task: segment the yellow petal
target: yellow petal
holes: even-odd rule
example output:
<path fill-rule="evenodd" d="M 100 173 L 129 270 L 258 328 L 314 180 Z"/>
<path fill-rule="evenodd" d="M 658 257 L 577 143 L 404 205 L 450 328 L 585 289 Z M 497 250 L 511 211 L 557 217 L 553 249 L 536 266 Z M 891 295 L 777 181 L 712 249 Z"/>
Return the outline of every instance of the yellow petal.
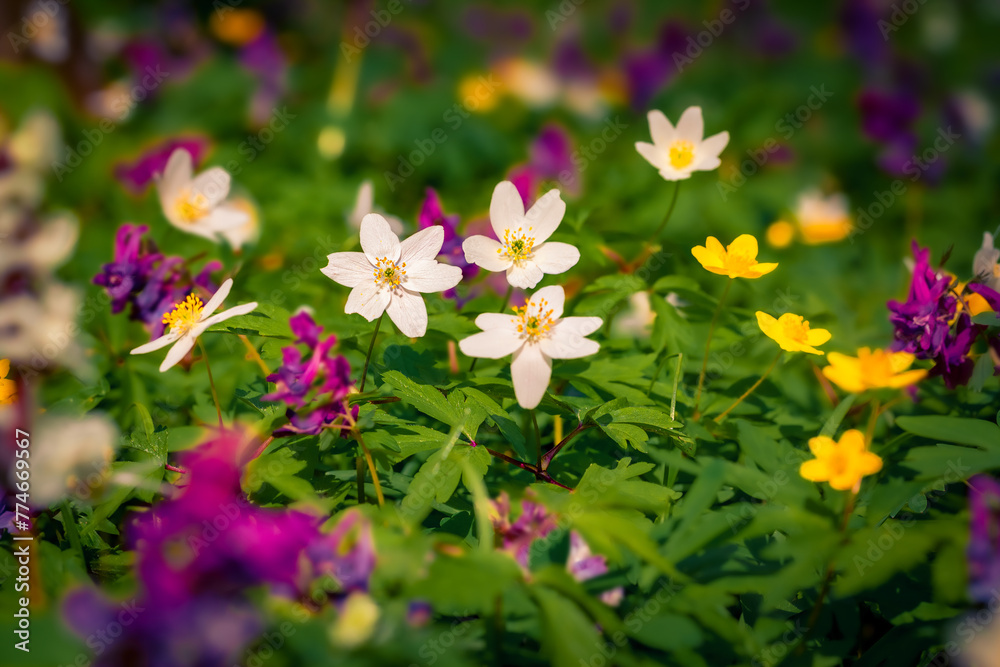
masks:
<path fill-rule="evenodd" d="M 844 432 L 840 439 L 838 445 L 840 449 L 853 455 L 859 455 L 866 451 L 865 435 L 857 429 L 851 429 Z"/>
<path fill-rule="evenodd" d="M 826 481 L 829 477 L 829 470 L 827 464 L 823 461 L 819 459 L 814 459 L 803 462 L 800 467 L 800 476 L 810 481 L 819 482 Z"/>
<path fill-rule="evenodd" d="M 757 311 L 756 316 L 759 326 L 763 333 L 774 340 L 778 340 L 775 337 L 775 330 L 778 323 L 776 319 L 763 311 Z"/>
<path fill-rule="evenodd" d="M 720 258 L 710 250 L 702 246 L 696 246 L 692 248 L 692 254 L 701 265 L 708 270 L 718 272 L 717 269 L 721 269 L 723 265 Z"/>
<path fill-rule="evenodd" d="M 808 445 L 811 452 L 818 458 L 823 458 L 829 456 L 836 448 L 836 443 L 829 436 L 816 436 L 809 440 Z"/>
<path fill-rule="evenodd" d="M 727 251 L 730 253 L 743 255 L 755 259 L 758 252 L 758 242 L 754 236 L 747 234 L 743 234 L 739 236 L 728 246 Z"/>
<path fill-rule="evenodd" d="M 832 488 L 843 491 L 852 489 L 858 482 L 860 478 L 859 476 L 850 472 L 845 472 L 835 477 L 829 479 L 829 483 Z"/>
<path fill-rule="evenodd" d="M 0 377 L 7 377 L 10 367 L 10 360 L 6 359 L 0 359 Z"/>
<path fill-rule="evenodd" d="M 855 464 L 858 471 L 861 475 L 871 475 L 880 471 L 883 465 L 882 459 L 877 455 L 871 452 L 864 452 Z"/>
<path fill-rule="evenodd" d="M 894 373 L 899 373 L 905 370 L 911 366 L 915 359 L 915 355 L 904 352 L 889 352 L 884 354 L 888 357 L 890 367 Z"/>
<path fill-rule="evenodd" d="M 756 278 L 769 273 L 773 271 L 778 267 L 778 263 L 759 263 L 753 266 L 752 271 L 758 275 L 752 276 Z"/>
<path fill-rule="evenodd" d="M 830 352 L 827 356 L 830 365 L 823 368 L 822 372 L 824 376 L 843 390 L 850 393 L 860 393 L 866 388 L 861 378 L 860 365 L 858 360 L 836 352 Z"/>
<path fill-rule="evenodd" d="M 716 237 L 708 236 L 706 242 L 706 246 L 708 250 L 719 258 L 721 264 L 726 254 L 726 250 L 721 243 Z"/>
<path fill-rule="evenodd" d="M 822 345 L 830 340 L 832 336 L 828 330 L 822 329 L 810 329 L 807 334 L 807 341 L 810 346 Z"/>
<path fill-rule="evenodd" d="M 889 379 L 886 386 L 893 388 L 902 388 L 914 384 L 923 380 L 928 375 L 928 370 L 924 369 L 917 369 L 898 374 Z"/>

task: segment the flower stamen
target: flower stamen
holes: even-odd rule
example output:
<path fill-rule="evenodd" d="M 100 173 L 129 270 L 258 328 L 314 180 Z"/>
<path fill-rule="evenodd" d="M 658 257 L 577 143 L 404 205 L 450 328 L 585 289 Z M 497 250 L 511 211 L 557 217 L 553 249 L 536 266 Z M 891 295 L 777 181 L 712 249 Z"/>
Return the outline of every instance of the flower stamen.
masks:
<path fill-rule="evenodd" d="M 374 280 L 377 286 L 386 286 L 392 289 L 399 287 L 402 281 L 406 280 L 406 263 L 404 262 L 398 265 L 394 262 L 385 257 L 376 260 L 376 267 L 373 273 Z"/>
<path fill-rule="evenodd" d="M 675 169 L 683 169 L 689 166 L 694 160 L 694 146 L 692 142 L 684 140 L 676 140 L 670 145 L 669 152 L 669 159 L 671 166 Z"/>
<path fill-rule="evenodd" d="M 184 222 L 190 224 L 194 223 L 203 218 L 209 214 L 208 200 L 202 193 L 192 194 L 189 190 L 185 190 L 175 199 L 174 208 L 176 215 Z"/>
<path fill-rule="evenodd" d="M 514 312 L 518 319 L 517 328 L 518 333 L 529 342 L 535 342 L 550 335 L 553 324 L 553 309 L 549 308 L 547 300 L 543 299 L 534 304 L 529 298 L 522 307 L 513 307 Z"/>
<path fill-rule="evenodd" d="M 189 294 L 184 301 L 179 302 L 172 311 L 163 315 L 162 319 L 162 323 L 170 327 L 171 333 L 185 334 L 193 328 L 195 324 L 199 321 L 204 305 L 200 298 L 193 294 Z"/>
<path fill-rule="evenodd" d="M 501 242 L 503 247 L 497 250 L 498 254 L 505 254 L 513 263 L 518 264 L 530 258 L 532 254 L 535 241 L 534 237 L 519 229 L 515 230 L 505 230 Z M 527 232 L 531 232 L 533 228 L 529 227 Z"/>

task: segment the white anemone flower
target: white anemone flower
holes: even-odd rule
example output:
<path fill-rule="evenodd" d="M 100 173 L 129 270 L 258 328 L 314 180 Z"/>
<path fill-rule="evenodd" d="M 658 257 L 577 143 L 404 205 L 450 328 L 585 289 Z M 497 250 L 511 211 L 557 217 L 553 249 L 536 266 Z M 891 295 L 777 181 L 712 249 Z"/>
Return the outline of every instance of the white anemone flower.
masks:
<path fill-rule="evenodd" d="M 521 197 L 513 183 L 505 180 L 497 185 L 493 193 L 490 209 L 491 225 L 499 241 L 482 235 L 468 237 L 462 244 L 466 260 L 492 272 L 505 271 L 509 285 L 523 289 L 533 289 L 545 274 L 561 274 L 579 262 L 580 252 L 575 246 L 565 243 L 546 241 L 558 227 L 565 213 L 566 205 L 557 189 L 551 190 L 537 200 L 526 214 Z"/>
<path fill-rule="evenodd" d="M 729 142 L 729 133 L 725 131 L 704 139 L 704 125 L 701 107 L 690 107 L 683 112 L 675 128 L 660 110 L 652 110 L 647 114 L 653 143 L 639 142 L 635 144 L 637 151 L 650 163 L 657 168 L 664 179 L 670 181 L 688 179 L 694 171 L 709 171 L 718 168 L 720 164 L 719 155 Z"/>
<path fill-rule="evenodd" d="M 341 252 L 328 255 L 329 265 L 321 271 L 334 281 L 352 289 L 346 303 L 345 314 L 358 313 L 371 322 L 386 313 L 404 335 L 412 338 L 421 337 L 426 333 L 428 319 L 422 293 L 440 292 L 455 287 L 462 279 L 462 268 L 437 262 L 435 258 L 440 252 L 444 239 L 444 228 L 436 225 L 420 231 L 401 242 L 385 218 L 378 214 L 365 215 L 360 228 L 360 241 L 363 252 Z"/>
<path fill-rule="evenodd" d="M 156 185 L 163 213 L 169 222 L 180 230 L 206 238 L 213 241 L 218 241 L 222 232 L 243 226 L 249 220 L 247 213 L 227 200 L 231 183 L 230 173 L 220 167 L 213 167 L 194 177 L 192 157 L 185 149 L 177 149 L 171 155 L 163 173 L 157 176 Z"/>
<path fill-rule="evenodd" d="M 378 213 L 386 219 L 394 233 L 398 235 L 403 232 L 403 223 L 399 218 L 388 214 L 374 204 L 374 187 L 371 180 L 365 180 L 359 187 L 353 209 L 347 216 L 348 223 L 355 229 L 360 229 L 364 217 L 371 213 Z"/>
<path fill-rule="evenodd" d="M 188 354 L 201 334 L 212 326 L 228 319 L 251 312 L 258 306 L 257 302 L 246 303 L 213 315 L 228 295 L 233 283 L 232 279 L 227 279 L 207 303 L 203 304 L 200 298 L 193 294 L 188 295 L 185 300 L 177 304 L 173 310 L 163 316 L 163 323 L 169 326 L 169 331 L 159 338 L 132 350 L 131 354 L 145 354 L 174 344 L 159 368 L 159 372 L 164 372 L 176 364 Z"/>
<path fill-rule="evenodd" d="M 994 290 L 1000 290 L 1000 250 L 994 246 L 994 236 L 988 232 L 984 232 L 982 247 L 975 253 L 973 271 L 975 276 Z"/>
<path fill-rule="evenodd" d="M 36 507 L 49 507 L 68 495 L 80 495 L 85 497 L 96 487 L 105 481 L 108 466 L 114 455 L 119 434 L 114 422 L 102 414 L 92 413 L 81 417 L 62 415 L 44 415 L 39 419 L 33 437 L 30 503 Z"/>
<path fill-rule="evenodd" d="M 584 337 L 599 329 L 603 321 L 598 317 L 562 317 L 566 293 L 561 286 L 549 286 L 536 291 L 521 308 L 515 307 L 513 316 L 497 313 L 485 313 L 478 316 L 475 324 L 484 331 L 459 341 L 459 347 L 466 356 L 495 359 L 513 355 L 511 373 L 516 398 L 523 408 L 532 409 L 538 405 L 548 387 L 551 376 L 552 359 L 573 359 L 591 355 L 599 350 L 599 344 Z"/>

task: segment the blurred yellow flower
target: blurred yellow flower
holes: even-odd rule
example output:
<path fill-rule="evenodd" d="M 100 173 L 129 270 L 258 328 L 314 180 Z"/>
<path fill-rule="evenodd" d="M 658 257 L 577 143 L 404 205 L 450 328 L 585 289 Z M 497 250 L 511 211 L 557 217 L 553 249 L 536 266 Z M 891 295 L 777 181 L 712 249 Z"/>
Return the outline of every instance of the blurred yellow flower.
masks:
<path fill-rule="evenodd" d="M 810 451 L 817 458 L 801 463 L 800 475 L 807 480 L 817 482 L 828 482 L 832 488 L 839 490 L 851 490 L 859 486 L 862 478 L 877 472 L 882 469 L 882 459 L 867 449 L 864 435 L 858 430 L 853 429 L 845 432 L 838 443 L 828 436 L 820 436 L 810 439 L 809 444 Z"/>
<path fill-rule="evenodd" d="M 241 46 L 247 44 L 257 38 L 266 26 L 264 17 L 258 11 L 251 9 L 236 9 L 228 6 L 225 11 L 219 11 L 213 12 L 209 22 L 210 29 L 219 40 L 235 46 Z"/>
<path fill-rule="evenodd" d="M 825 197 L 818 191 L 808 191 L 799 197 L 796 208 L 795 215 L 803 241 L 807 244 L 821 244 L 839 241 L 849 236 L 853 226 L 848 209 L 848 202 L 844 194 L 836 193 Z"/>
<path fill-rule="evenodd" d="M 484 75 L 470 74 L 463 78 L 459 83 L 457 94 L 460 102 L 466 109 L 473 112 L 484 113 L 494 109 L 498 104 L 500 97 L 499 87 L 492 82 L 492 78 Z"/>
<path fill-rule="evenodd" d="M 10 360 L 4 359 L 0 361 L 0 405 L 12 404 L 17 399 L 16 390 L 16 383 L 11 379 L 6 379 L 10 370 Z"/>
<path fill-rule="evenodd" d="M 926 377 L 928 370 L 920 369 L 907 371 L 915 359 L 914 355 L 903 352 L 889 352 L 881 349 L 871 350 L 866 347 L 858 349 L 858 357 L 853 357 L 832 351 L 827 355 L 830 365 L 822 369 L 824 375 L 843 390 L 852 393 L 859 393 L 867 389 L 892 388 L 901 388 L 917 383 Z"/>
<path fill-rule="evenodd" d="M 714 237 L 707 237 L 706 246 L 695 246 L 692 250 L 692 254 L 707 271 L 722 275 L 727 275 L 731 278 L 757 278 L 770 272 L 777 268 L 777 263 L 757 263 L 758 242 L 754 236 L 747 234 L 739 235 L 729 246 L 725 247 Z"/>
<path fill-rule="evenodd" d="M 792 352 L 801 351 L 821 355 L 826 354 L 814 347 L 823 344 L 830 340 L 831 336 L 830 332 L 824 329 L 810 329 L 808 321 L 804 320 L 802 316 L 789 313 L 784 313 L 777 319 L 761 311 L 757 311 L 756 316 L 762 332 L 777 343 L 784 350 Z"/>
<path fill-rule="evenodd" d="M 766 239 L 769 245 L 775 248 L 784 248 L 789 246 L 793 242 L 795 235 L 795 226 L 790 222 L 783 220 L 778 220 L 771 224 L 766 231 Z"/>
<path fill-rule="evenodd" d="M 336 645 L 346 648 L 356 648 L 370 639 L 382 612 L 371 597 L 364 593 L 354 592 L 347 597 L 329 632 L 330 637 Z"/>

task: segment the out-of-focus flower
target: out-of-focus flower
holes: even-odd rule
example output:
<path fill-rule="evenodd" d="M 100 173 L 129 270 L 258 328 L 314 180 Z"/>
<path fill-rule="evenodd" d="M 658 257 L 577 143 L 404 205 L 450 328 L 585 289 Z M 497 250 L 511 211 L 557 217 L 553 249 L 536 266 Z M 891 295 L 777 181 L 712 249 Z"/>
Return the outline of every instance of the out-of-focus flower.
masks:
<path fill-rule="evenodd" d="M 704 124 L 701 107 L 690 107 L 683 112 L 676 128 L 670 122 L 662 112 L 654 109 L 647 114 L 653 143 L 639 142 L 635 144 L 637 151 L 651 164 L 658 169 L 664 179 L 670 181 L 687 179 L 697 170 L 715 170 L 721 163 L 719 156 L 730 140 L 727 130 L 704 139 Z"/>
<path fill-rule="evenodd" d="M 169 326 L 169 332 L 151 342 L 132 350 L 131 354 L 144 354 L 161 349 L 169 345 L 173 345 L 159 368 L 160 372 L 164 372 L 178 363 L 194 347 L 198 337 L 211 326 L 231 318 L 249 313 L 257 307 L 257 302 L 250 302 L 213 315 L 228 295 L 234 282 L 228 278 L 205 305 L 195 294 L 189 294 L 185 300 L 176 304 L 173 310 L 163 315 L 163 323 Z"/>
<path fill-rule="evenodd" d="M 762 311 L 757 311 L 756 315 L 759 327 L 764 334 L 776 342 L 783 350 L 792 352 L 803 351 L 811 354 L 822 355 L 826 353 L 814 347 L 823 344 L 830 340 L 831 336 L 830 331 L 823 329 L 811 329 L 808 321 L 804 320 L 802 316 L 786 312 L 776 319 L 772 316 Z"/>
<path fill-rule="evenodd" d="M 37 293 L 21 293 L 0 300 L 0 357 L 9 359 L 24 369 L 39 372 L 56 365 L 62 365 L 81 373 L 88 372 L 86 356 L 72 334 L 77 330 L 76 320 L 80 301 L 77 291 L 61 284 L 53 282 L 46 285 Z"/>
<path fill-rule="evenodd" d="M 252 123 L 256 126 L 264 125 L 272 115 L 276 106 L 287 90 L 287 59 L 274 33 L 265 27 L 257 36 L 242 47 L 239 56 L 239 63 L 257 78 L 258 85 L 251 99 L 250 116 Z"/>
<path fill-rule="evenodd" d="M 421 600 L 409 602 L 406 615 L 407 623 L 412 627 L 418 628 L 427 626 L 433 618 L 433 610 L 430 604 Z"/>
<path fill-rule="evenodd" d="M 349 649 L 358 647 L 370 639 L 381 615 L 381 610 L 371 597 L 365 593 L 355 592 L 348 596 L 341 607 L 340 611 L 330 630 L 330 638 L 335 645 Z"/>
<path fill-rule="evenodd" d="M 612 334 L 618 336 L 626 335 L 632 337 L 645 338 L 650 335 L 650 328 L 655 320 L 656 314 L 651 307 L 651 297 L 648 291 L 639 291 L 632 294 L 629 298 L 629 307 L 625 313 L 614 320 L 612 327 Z"/>
<path fill-rule="evenodd" d="M 266 28 L 266 20 L 260 12 L 254 9 L 243 9 L 236 7 L 226 7 L 225 10 L 213 12 L 209 21 L 209 26 L 214 35 L 223 42 L 236 46 L 243 46 L 258 38 Z"/>
<path fill-rule="evenodd" d="M 83 417 L 43 415 L 38 421 L 33 433 L 31 492 L 30 499 L 35 507 L 48 507 L 74 491 L 82 482 L 93 487 L 95 479 L 103 479 L 106 469 L 114 454 L 118 431 L 111 419 L 95 414 L 89 414 Z"/>
<path fill-rule="evenodd" d="M 994 290 L 1000 291 L 1000 249 L 994 247 L 994 236 L 988 232 L 984 232 L 982 248 L 975 253 L 973 268 L 974 277 Z"/>
<path fill-rule="evenodd" d="M 341 252 L 328 255 L 329 265 L 321 271 L 337 283 L 352 288 L 345 309 L 346 314 L 358 313 L 371 322 L 387 311 L 390 318 L 403 334 L 409 337 L 422 337 L 427 331 L 427 312 L 421 293 L 439 292 L 454 288 L 462 279 L 462 269 L 435 261 L 444 241 L 444 229 L 438 225 L 419 231 L 401 243 L 385 218 L 377 214 L 368 214 L 363 220 L 360 232 L 360 240 L 363 252 Z"/>
<path fill-rule="evenodd" d="M 846 196 L 841 193 L 836 193 L 825 197 L 818 191 L 808 191 L 799 196 L 794 215 L 802 240 L 807 244 L 815 245 L 839 241 L 848 237 L 853 227 Z"/>
<path fill-rule="evenodd" d="M 600 317 L 563 317 L 565 294 L 562 286 L 549 286 L 539 290 L 520 307 L 515 307 L 515 316 L 498 313 L 485 313 L 478 316 L 475 324 L 484 331 L 461 340 L 458 345 L 466 356 L 494 359 L 512 355 L 511 374 L 516 398 L 523 408 L 532 409 L 539 404 L 547 389 L 551 375 L 552 359 L 576 359 L 596 353 L 600 347 L 598 343 L 586 338 L 600 327 L 603 321 Z"/>
<path fill-rule="evenodd" d="M 0 405 L 8 405 L 17 401 L 17 389 L 15 380 L 8 378 L 10 371 L 10 359 L 0 359 Z"/>
<path fill-rule="evenodd" d="M 164 171 L 157 179 L 156 184 L 163 213 L 170 223 L 179 229 L 217 242 L 221 232 L 239 227 L 246 223 L 248 215 L 236 208 L 226 200 L 229 193 L 231 178 L 228 172 L 220 167 L 211 168 L 193 177 L 192 155 L 181 147 L 172 153 Z"/>
<path fill-rule="evenodd" d="M 364 180 L 359 187 L 353 209 L 347 216 L 348 223 L 354 228 L 360 230 L 364 217 L 372 213 L 377 213 L 387 220 L 393 233 L 400 235 L 404 229 L 403 222 L 397 217 L 388 214 L 374 204 L 374 186 L 370 180 Z"/>
<path fill-rule="evenodd" d="M 579 195 L 581 187 L 580 173 L 573 159 L 573 148 L 572 141 L 566 130 L 554 123 L 545 126 L 532 143 L 528 162 L 514 167 L 508 173 L 508 180 L 514 184 L 521 196 L 525 209 L 530 208 L 537 198 L 544 182 L 553 181 L 572 195 Z"/>
<path fill-rule="evenodd" d="M 140 194 L 155 180 L 156 176 L 165 172 L 170 158 L 177 150 L 181 149 L 187 152 L 191 157 L 193 166 L 199 165 L 207 153 L 210 145 L 209 139 L 195 136 L 171 139 L 153 146 L 131 162 L 120 162 L 115 166 L 114 175 L 132 194 Z"/>
<path fill-rule="evenodd" d="M 536 62 L 520 58 L 514 58 L 501 61 L 493 70 L 496 77 L 500 82 L 500 88 L 505 92 L 518 98 L 528 105 L 534 107 L 542 107 L 551 105 L 557 100 L 560 94 L 560 83 L 556 76 L 551 70 Z"/>
<path fill-rule="evenodd" d="M 796 228 L 794 224 L 782 219 L 776 221 L 767 227 L 765 236 L 767 244 L 775 248 L 784 248 L 789 246 L 794 241 L 796 233 Z"/>
<path fill-rule="evenodd" d="M 230 198 L 231 207 L 246 214 L 246 222 L 241 226 L 224 230 L 219 233 L 233 249 L 238 251 L 245 245 L 253 244 L 260 238 L 261 230 L 259 210 L 252 200 L 246 197 L 236 195 Z"/>
<path fill-rule="evenodd" d="M 757 262 L 758 244 L 756 238 L 748 234 L 739 235 L 731 244 L 725 247 L 714 237 L 708 237 L 705 246 L 695 246 L 692 250 L 692 254 L 707 271 L 722 275 L 727 275 L 731 278 L 743 278 L 752 279 L 761 277 L 777 268 L 778 263 L 761 263 Z"/>
<path fill-rule="evenodd" d="M 444 213 L 440 197 L 434 189 L 427 187 L 425 198 L 422 203 L 418 217 L 418 225 L 421 230 L 436 226 L 443 228 L 444 240 L 440 254 L 447 259 L 452 266 L 457 266 L 462 269 L 463 279 L 473 278 L 478 272 L 478 266 L 467 261 L 462 248 L 464 238 L 457 233 L 460 220 L 458 214 L 448 215 Z"/>
<path fill-rule="evenodd" d="M 863 477 L 877 473 L 882 467 L 882 458 L 868 450 L 864 435 L 860 430 L 852 429 L 843 433 L 838 442 L 827 436 L 817 436 L 809 440 L 809 448 L 815 458 L 802 463 L 800 467 L 800 475 L 807 480 L 817 482 L 828 482 L 835 490 L 857 490 Z"/>
<path fill-rule="evenodd" d="M 969 480 L 970 532 L 967 554 L 969 577 L 969 595 L 973 600 L 983 603 L 991 601 L 1000 586 L 1000 484 L 993 478 L 986 475 L 976 475 Z"/>
<path fill-rule="evenodd" d="M 0 275 L 14 268 L 20 268 L 34 272 L 49 272 L 64 263 L 72 253 L 79 235 L 79 223 L 71 213 L 62 213 L 43 220 L 36 220 L 32 214 L 6 216 L 0 213 Z"/>
<path fill-rule="evenodd" d="M 852 393 L 860 393 L 868 389 L 897 388 L 907 387 L 924 379 L 929 372 L 925 369 L 907 370 L 915 359 L 914 355 L 903 352 L 889 352 L 879 349 L 873 351 L 864 346 L 858 350 L 858 356 L 854 357 L 831 351 L 826 355 L 830 365 L 822 369 L 823 374 L 845 391 Z"/>
<path fill-rule="evenodd" d="M 587 581 L 602 575 L 608 572 L 607 560 L 604 556 L 593 554 L 583 537 L 574 531 L 570 532 L 570 550 L 567 562 L 567 568 L 571 575 L 578 581 Z M 620 586 L 603 592 L 599 597 L 601 601 L 610 606 L 618 606 L 624 597 L 624 587 Z"/>
<path fill-rule="evenodd" d="M 579 261 L 580 253 L 576 247 L 565 243 L 546 241 L 558 227 L 565 213 L 566 206 L 557 189 L 551 190 L 539 199 L 526 214 L 521 197 L 513 183 L 504 180 L 495 187 L 490 208 L 490 219 L 494 233 L 500 241 L 484 236 L 471 236 L 462 243 L 466 259 L 489 271 L 505 271 L 511 286 L 524 289 L 533 289 L 545 274 L 556 274 L 565 272 Z"/>

